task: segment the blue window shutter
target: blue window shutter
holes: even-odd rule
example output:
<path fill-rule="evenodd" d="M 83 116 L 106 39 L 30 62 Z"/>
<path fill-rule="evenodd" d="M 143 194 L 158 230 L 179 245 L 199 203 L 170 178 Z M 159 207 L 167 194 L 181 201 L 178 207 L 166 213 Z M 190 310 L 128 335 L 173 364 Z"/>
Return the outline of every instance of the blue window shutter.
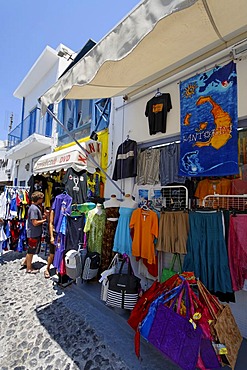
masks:
<path fill-rule="evenodd" d="M 51 115 L 48 113 L 46 113 L 46 123 L 45 132 L 45 136 L 50 137 L 51 137 L 52 133 L 52 123 L 53 119 Z M 53 112 L 53 104 L 52 104 L 48 106 L 48 109 Z"/>

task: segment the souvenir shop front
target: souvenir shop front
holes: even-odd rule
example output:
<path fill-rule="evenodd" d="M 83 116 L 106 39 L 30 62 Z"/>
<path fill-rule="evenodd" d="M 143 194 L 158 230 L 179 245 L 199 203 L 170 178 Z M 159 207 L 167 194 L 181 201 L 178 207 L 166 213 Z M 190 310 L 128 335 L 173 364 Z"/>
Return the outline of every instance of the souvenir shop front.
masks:
<path fill-rule="evenodd" d="M 215 65 L 209 65 L 207 69 L 196 73 L 185 74 L 183 79 L 161 85 L 129 102 L 116 98 L 114 115 L 109 130 L 115 155 L 111 169 L 112 176 L 128 199 L 117 192 L 111 184 L 107 184 L 105 197 L 113 199 L 120 198 L 118 223 L 110 249 L 114 252 L 129 256 L 134 275 L 139 278 L 143 290 L 147 291 L 156 279 L 163 281 L 176 272 L 192 272 L 220 302 L 228 302 L 242 336 L 247 338 L 247 324 L 245 310 L 247 302 L 247 182 L 246 170 L 247 166 L 246 146 L 247 132 L 246 118 L 247 112 L 243 97 L 247 98 L 244 84 L 247 65 L 247 60 L 234 61 L 224 60 Z M 115 122 L 120 122 L 122 137 L 117 133 Z"/>

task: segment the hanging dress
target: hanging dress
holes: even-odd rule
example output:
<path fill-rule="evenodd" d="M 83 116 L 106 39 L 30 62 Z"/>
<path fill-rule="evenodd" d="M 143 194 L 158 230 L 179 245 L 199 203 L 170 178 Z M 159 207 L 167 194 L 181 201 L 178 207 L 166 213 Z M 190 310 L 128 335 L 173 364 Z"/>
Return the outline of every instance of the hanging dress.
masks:
<path fill-rule="evenodd" d="M 132 247 L 132 240 L 130 232 L 130 228 L 129 225 L 131 216 L 134 210 L 133 208 L 121 207 L 120 208 L 119 213 L 120 215 L 114 239 L 114 242 L 113 251 L 122 254 L 127 253 L 125 254 L 131 255 Z"/>
<path fill-rule="evenodd" d="M 116 232 L 117 224 L 118 226 L 119 211 L 119 207 L 109 207 L 105 209 L 106 215 L 106 219 L 105 228 L 103 236 L 102 248 L 101 259 L 101 267 L 102 271 L 106 270 L 109 266 L 112 259 L 114 255 L 113 249 L 114 237 Z M 117 219 L 115 220 L 110 220 L 112 219 Z"/>
<path fill-rule="evenodd" d="M 88 213 L 84 230 L 88 235 L 87 241 L 88 251 L 91 252 L 97 252 L 101 254 L 103 235 L 105 227 L 106 214 L 104 209 L 102 209 L 102 213 L 100 214 L 96 213 L 97 209 L 96 208 L 92 210 L 88 212 Z"/>

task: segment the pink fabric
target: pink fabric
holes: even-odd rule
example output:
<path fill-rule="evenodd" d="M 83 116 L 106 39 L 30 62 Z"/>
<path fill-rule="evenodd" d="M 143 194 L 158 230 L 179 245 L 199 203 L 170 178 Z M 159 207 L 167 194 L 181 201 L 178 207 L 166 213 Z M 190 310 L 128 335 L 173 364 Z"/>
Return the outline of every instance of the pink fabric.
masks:
<path fill-rule="evenodd" d="M 247 279 L 247 214 L 237 214 L 236 216 L 230 215 L 230 222 L 228 242 L 228 249 L 229 265 L 231 274 L 233 290 L 237 291 L 242 289 L 244 284 L 244 280 Z"/>

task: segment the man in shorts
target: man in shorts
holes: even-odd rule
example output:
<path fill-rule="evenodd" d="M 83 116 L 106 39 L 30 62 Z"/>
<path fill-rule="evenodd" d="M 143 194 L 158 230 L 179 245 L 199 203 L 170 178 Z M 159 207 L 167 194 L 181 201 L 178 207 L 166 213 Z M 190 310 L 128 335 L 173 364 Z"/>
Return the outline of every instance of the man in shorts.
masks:
<path fill-rule="evenodd" d="M 35 274 L 40 271 L 32 268 L 33 255 L 37 253 L 39 249 L 41 240 L 42 232 L 42 226 L 46 221 L 46 215 L 42 215 L 41 207 L 44 199 L 44 194 L 39 191 L 35 191 L 31 196 L 32 203 L 28 210 L 27 229 L 28 248 L 26 258 L 22 265 L 27 265 L 26 273 Z"/>

